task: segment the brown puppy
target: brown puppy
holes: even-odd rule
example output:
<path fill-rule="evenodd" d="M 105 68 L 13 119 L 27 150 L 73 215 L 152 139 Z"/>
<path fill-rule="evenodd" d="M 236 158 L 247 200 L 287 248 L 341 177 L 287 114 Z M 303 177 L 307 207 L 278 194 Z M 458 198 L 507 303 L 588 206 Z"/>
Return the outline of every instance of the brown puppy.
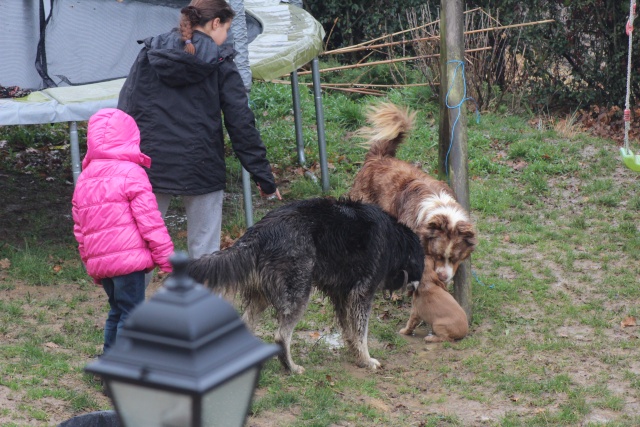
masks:
<path fill-rule="evenodd" d="M 433 333 L 424 338 L 425 342 L 437 342 L 458 340 L 464 338 L 468 332 L 468 320 L 465 312 L 450 293 L 437 284 L 438 278 L 433 272 L 429 273 L 425 270 L 419 285 L 413 291 L 410 317 L 405 328 L 398 332 L 405 335 L 412 335 L 415 328 L 423 321 L 430 325 Z"/>
<path fill-rule="evenodd" d="M 371 107 L 368 119 L 372 126 L 360 129 L 358 133 L 368 139 L 369 151 L 366 155 L 364 165 L 358 173 L 349 194 L 352 199 L 376 204 L 413 230 L 419 237 L 425 251 L 425 270 L 432 268 L 437 275 L 439 284 L 445 289 L 451 283 L 460 263 L 470 256 L 477 243 L 476 234 L 468 214 L 455 199 L 453 192 L 447 184 L 432 177 L 413 165 L 395 158 L 396 150 L 413 126 L 415 114 L 391 104 L 383 104 Z"/>

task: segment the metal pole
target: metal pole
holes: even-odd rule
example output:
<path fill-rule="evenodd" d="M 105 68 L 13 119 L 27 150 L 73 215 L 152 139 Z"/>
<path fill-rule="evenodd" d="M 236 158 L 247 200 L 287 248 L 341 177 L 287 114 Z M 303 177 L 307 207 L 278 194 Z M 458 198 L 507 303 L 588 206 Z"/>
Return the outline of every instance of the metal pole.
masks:
<path fill-rule="evenodd" d="M 327 158 L 325 132 L 324 125 L 324 120 L 320 82 L 319 62 L 316 56 L 312 61 L 312 68 L 313 84 L 315 99 L 316 116 L 320 163 L 322 188 L 323 192 L 329 192 L 329 187 L 328 164 Z"/>
<path fill-rule="evenodd" d="M 250 227 L 254 224 L 253 217 L 252 197 L 250 175 L 242 166 L 242 178 L 243 196 L 245 215 L 246 226 Z"/>
<path fill-rule="evenodd" d="M 70 144 L 71 158 L 71 166 L 74 185 L 77 183 L 77 180 L 81 172 L 81 167 L 78 135 L 77 122 L 73 121 L 69 123 Z"/>
<path fill-rule="evenodd" d="M 448 103 L 443 110 L 443 114 L 448 121 L 445 126 L 441 125 L 440 131 L 448 131 L 446 135 L 441 134 L 439 147 L 442 151 L 446 147 L 441 141 L 447 141 L 446 149 L 450 149 L 448 165 L 443 165 L 448 172 L 449 181 L 459 203 L 469 212 L 470 208 L 469 195 L 468 169 L 467 122 L 464 104 L 464 89 L 463 68 L 456 68 L 457 63 L 450 64 L 449 61 L 464 61 L 464 5 L 462 0 L 441 0 L 441 10 L 444 15 L 441 19 L 441 45 L 445 44 L 445 54 L 440 56 L 443 80 L 447 84 L 440 84 L 440 99 L 448 97 Z M 454 296 L 466 313 L 470 323 L 472 321 L 471 290 L 471 264 L 469 258 L 459 265 L 454 281 Z M 439 160 L 443 158 L 440 151 Z M 458 108 L 449 108 L 456 105 Z"/>
<path fill-rule="evenodd" d="M 236 15 L 232 22 L 231 33 L 237 54 L 234 61 L 237 66 L 248 94 L 252 85 L 252 75 L 249 60 L 248 39 L 245 8 L 243 0 L 230 0 L 229 2 Z M 241 172 L 243 192 L 243 201 L 245 213 L 246 226 L 249 227 L 253 225 L 253 215 L 251 182 L 249 173 L 243 167 Z"/>
<path fill-rule="evenodd" d="M 291 80 L 293 105 L 294 121 L 295 132 L 298 154 L 298 160 L 300 165 L 305 166 L 306 160 L 304 150 L 304 144 L 302 128 L 300 95 L 297 70 L 294 70 L 291 74 Z"/>

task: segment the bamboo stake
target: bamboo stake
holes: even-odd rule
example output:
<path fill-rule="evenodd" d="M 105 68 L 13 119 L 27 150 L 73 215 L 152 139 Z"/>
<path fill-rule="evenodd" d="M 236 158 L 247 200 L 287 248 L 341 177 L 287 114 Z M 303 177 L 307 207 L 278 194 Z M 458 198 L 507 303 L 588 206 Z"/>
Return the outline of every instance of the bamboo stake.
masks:
<path fill-rule="evenodd" d="M 434 54 L 430 55 L 422 55 L 418 56 L 401 58 L 388 60 L 377 61 L 365 63 L 360 63 L 351 65 L 321 69 L 318 71 L 323 72 L 334 71 L 348 69 L 359 68 L 361 67 L 393 63 L 407 61 L 425 58 L 432 58 L 439 57 L 439 54 Z M 493 47 L 484 47 L 482 48 L 470 49 L 465 51 L 465 53 L 470 53 L 480 51 L 489 50 Z M 309 71 L 298 72 L 298 75 L 305 75 L 312 73 Z"/>
<path fill-rule="evenodd" d="M 376 48 L 392 46 L 396 45 L 431 40 L 439 40 L 441 36 L 430 36 L 428 37 L 418 38 L 409 40 L 405 40 L 374 45 L 368 45 L 364 46 L 356 45 L 331 51 L 321 53 L 321 55 L 350 53 L 365 50 Z M 538 25 L 555 22 L 554 18 L 546 20 L 524 23 L 493 27 L 475 30 L 465 31 L 463 35 L 471 35 L 484 32 L 503 30 L 514 28 L 518 28 L 527 26 Z M 410 30 L 413 31 L 422 27 L 415 27 Z"/>
<path fill-rule="evenodd" d="M 392 85 L 378 84 L 356 83 L 323 83 L 320 87 L 364 87 L 387 88 L 416 87 L 425 86 L 430 86 L 430 83 L 397 84 Z M 282 80 L 277 79 L 269 81 L 278 84 L 286 84 L 290 86 L 291 82 L 287 80 Z M 312 83 L 299 82 L 298 84 L 307 86 L 311 86 Z M 437 85 L 440 83 L 435 83 L 433 84 Z"/>
<path fill-rule="evenodd" d="M 549 19 L 545 20 L 525 23 L 507 25 L 505 26 L 491 27 L 482 29 L 466 31 L 465 30 L 464 35 L 469 35 L 478 33 L 483 32 L 493 31 L 507 29 L 524 27 L 525 26 L 537 25 L 555 22 L 555 19 Z"/>
<path fill-rule="evenodd" d="M 429 26 L 439 22 L 441 20 L 438 20 L 410 29 L 400 31 L 392 34 L 386 35 L 364 42 L 351 46 L 353 47 L 358 47 L 374 42 L 405 33 Z M 346 48 L 339 48 L 341 49 L 336 49 L 332 51 L 325 52 L 326 54 L 331 53 L 336 53 Z M 478 7 L 465 12 L 465 14 L 474 12 L 479 10 L 482 8 Z"/>
<path fill-rule="evenodd" d="M 380 44 L 373 45 L 369 45 L 361 47 L 350 49 L 352 48 L 343 48 L 338 52 L 334 51 L 324 52 L 320 55 L 334 54 L 338 54 L 349 53 L 363 50 L 374 49 L 393 46 L 401 44 L 405 44 L 415 42 L 431 40 L 439 40 L 440 36 L 428 36 L 430 37 L 425 37 L 413 39 L 391 42 Z"/>
<path fill-rule="evenodd" d="M 327 36 L 325 45 L 324 50 L 326 50 L 327 49 L 330 38 L 335 27 L 336 26 L 339 19 L 339 17 L 336 17 L 334 21 L 333 25 L 330 31 L 328 36 Z"/>
<path fill-rule="evenodd" d="M 341 86 L 364 87 L 387 88 L 392 88 L 411 87 L 430 86 L 430 83 L 396 84 L 373 84 L 351 83 L 342 83 L 344 84 L 336 83 L 327 83 L 323 85 L 330 86 L 334 86 L 336 87 Z"/>
<path fill-rule="evenodd" d="M 338 87 L 337 84 L 322 84 L 319 86 L 323 89 L 341 90 L 341 91 L 357 93 L 366 94 L 376 95 L 377 96 L 386 94 L 386 92 L 380 90 L 372 89 L 368 89 L 365 87 L 361 88 L 355 87 L 343 87 L 345 86 Z M 286 80 L 271 80 L 270 83 L 291 85 L 291 82 Z M 299 82 L 298 85 L 308 86 L 312 86 L 314 83 L 305 83 Z M 402 85 L 398 85 L 398 87 L 402 87 Z"/>
<path fill-rule="evenodd" d="M 344 88 L 327 86 L 326 89 L 336 90 L 346 92 L 352 93 L 356 93 L 368 95 L 381 96 L 385 95 L 385 92 L 381 91 L 366 89 L 348 88 Z"/>

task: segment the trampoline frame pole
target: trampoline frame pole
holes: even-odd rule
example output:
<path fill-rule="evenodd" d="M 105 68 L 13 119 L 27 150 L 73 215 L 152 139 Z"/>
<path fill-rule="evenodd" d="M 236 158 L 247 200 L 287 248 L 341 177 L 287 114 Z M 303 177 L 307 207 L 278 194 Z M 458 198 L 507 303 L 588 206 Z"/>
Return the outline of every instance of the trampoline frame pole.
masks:
<path fill-rule="evenodd" d="M 302 127 L 301 108 L 299 85 L 297 69 L 291 73 L 291 78 L 292 96 L 294 120 L 295 134 L 297 146 L 299 164 L 304 167 L 306 160 L 304 150 L 304 144 Z"/>
<path fill-rule="evenodd" d="M 248 171 L 247 172 L 243 166 L 242 168 L 242 179 L 243 197 L 245 216 L 246 226 L 251 227 L 254 223 L 253 218 L 253 214 L 252 197 L 250 175 Z"/>
<path fill-rule="evenodd" d="M 321 171 L 322 192 L 329 192 L 329 182 L 326 145 L 322 97 L 320 82 L 319 61 L 316 56 L 312 61 L 312 67 L 313 85 L 315 101 L 316 118 L 319 150 L 319 156 Z"/>
<path fill-rule="evenodd" d="M 69 124 L 69 139 L 70 145 L 71 165 L 74 187 L 77 182 L 77 180 L 81 172 L 81 168 L 79 147 L 78 130 L 76 121 L 70 121 Z"/>

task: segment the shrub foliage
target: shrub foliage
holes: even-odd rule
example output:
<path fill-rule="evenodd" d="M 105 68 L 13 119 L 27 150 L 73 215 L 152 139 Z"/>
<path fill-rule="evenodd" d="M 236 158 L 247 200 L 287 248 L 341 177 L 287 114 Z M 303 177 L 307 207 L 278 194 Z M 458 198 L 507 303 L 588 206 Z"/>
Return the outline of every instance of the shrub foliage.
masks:
<path fill-rule="evenodd" d="M 527 85 L 524 93 L 534 108 L 552 108 L 560 106 L 594 105 L 624 105 L 626 86 L 628 40 L 625 28 L 629 12 L 629 2 L 614 0 L 533 0 L 525 2 L 518 0 L 472 0 L 465 2 L 466 9 L 481 7 L 504 25 L 553 19 L 554 23 L 524 27 L 508 32 L 504 45 L 511 46 L 511 52 L 520 57 L 526 70 Z M 407 12 L 421 7 L 425 2 L 421 0 L 358 0 L 350 2 L 331 0 L 307 0 L 304 7 L 323 24 L 328 36 L 327 45 L 329 49 L 349 46 L 407 28 Z M 640 73 L 632 72 L 632 97 L 640 88 Z M 640 53 L 633 56 L 632 70 L 640 70 Z M 362 52 L 359 57 L 343 57 L 344 61 L 360 60 L 368 52 Z M 437 13 L 439 2 L 429 5 Z M 633 35 L 634 43 L 638 42 L 636 30 Z M 504 52 L 501 48 L 494 52 Z"/>

